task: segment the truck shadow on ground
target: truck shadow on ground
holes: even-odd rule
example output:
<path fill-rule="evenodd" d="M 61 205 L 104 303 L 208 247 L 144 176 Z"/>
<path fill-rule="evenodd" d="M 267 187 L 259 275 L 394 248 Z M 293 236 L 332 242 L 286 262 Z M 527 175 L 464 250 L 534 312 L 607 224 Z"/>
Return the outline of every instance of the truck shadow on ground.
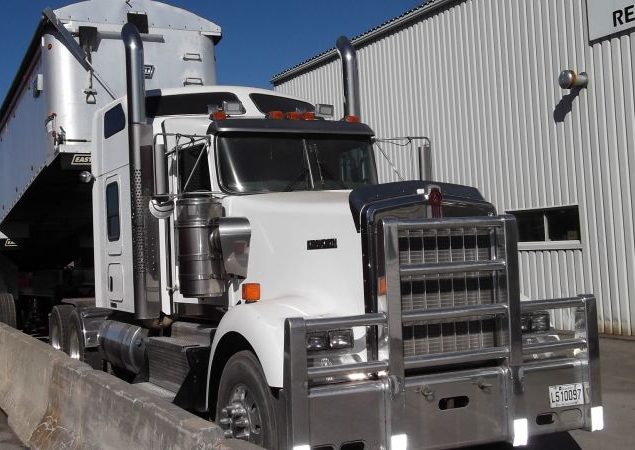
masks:
<path fill-rule="evenodd" d="M 510 444 L 504 443 L 492 445 L 491 444 L 471 447 L 467 450 L 509 450 L 514 449 L 537 450 L 581 450 L 581 448 L 571 435 L 567 432 L 543 436 L 537 436 L 531 440 L 528 446 L 524 447 L 514 447 Z"/>

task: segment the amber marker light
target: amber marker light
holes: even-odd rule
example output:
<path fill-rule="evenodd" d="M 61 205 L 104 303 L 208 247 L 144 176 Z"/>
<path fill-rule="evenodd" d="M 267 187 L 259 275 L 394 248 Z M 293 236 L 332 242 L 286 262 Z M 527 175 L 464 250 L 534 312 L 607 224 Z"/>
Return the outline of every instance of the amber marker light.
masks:
<path fill-rule="evenodd" d="M 223 120 L 227 119 L 227 114 L 223 111 L 215 111 L 217 112 L 213 112 L 210 116 L 211 119 L 214 120 L 218 121 L 219 120 Z"/>
<path fill-rule="evenodd" d="M 267 114 L 267 118 L 270 119 L 279 120 L 284 119 L 284 113 L 281 111 L 271 111 Z"/>
<path fill-rule="evenodd" d="M 351 115 L 349 115 L 345 117 L 345 121 L 349 123 L 361 123 L 361 120 L 359 116 Z"/>
<path fill-rule="evenodd" d="M 260 300 L 261 292 L 261 287 L 259 283 L 246 283 L 242 285 L 242 298 L 248 303 L 258 302 Z"/>
<path fill-rule="evenodd" d="M 289 120 L 302 120 L 303 118 L 303 114 L 298 112 L 287 112 L 286 114 L 286 118 Z"/>

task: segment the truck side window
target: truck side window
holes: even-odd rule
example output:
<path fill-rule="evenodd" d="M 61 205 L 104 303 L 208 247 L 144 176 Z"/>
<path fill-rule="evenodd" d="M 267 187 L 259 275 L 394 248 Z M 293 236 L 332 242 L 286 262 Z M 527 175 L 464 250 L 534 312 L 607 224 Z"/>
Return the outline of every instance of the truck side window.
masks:
<path fill-rule="evenodd" d="M 108 240 L 111 242 L 118 241 L 120 237 L 120 226 L 119 203 L 119 189 L 117 182 L 109 183 L 106 188 L 106 199 L 107 221 L 107 230 Z"/>
<path fill-rule="evenodd" d="M 179 166 L 180 192 L 211 191 L 211 185 L 210 174 L 207 151 L 207 147 L 201 145 L 188 148 L 183 148 L 179 154 Z"/>
<path fill-rule="evenodd" d="M 124 111 L 122 105 L 118 103 L 118 105 L 106 112 L 104 116 L 104 138 L 107 139 L 125 129 L 126 125 L 126 119 Z"/>

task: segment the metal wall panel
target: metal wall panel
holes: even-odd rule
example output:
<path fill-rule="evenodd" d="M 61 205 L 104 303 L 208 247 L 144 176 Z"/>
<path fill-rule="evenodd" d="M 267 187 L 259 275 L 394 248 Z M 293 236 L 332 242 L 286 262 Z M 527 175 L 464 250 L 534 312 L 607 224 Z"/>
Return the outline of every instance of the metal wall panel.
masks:
<path fill-rule="evenodd" d="M 410 23 L 401 19 L 397 28 L 387 24 L 385 33 L 357 39 L 359 50 L 363 118 L 383 137 L 428 135 L 432 141 L 435 179 L 477 186 L 501 211 L 579 204 L 583 250 L 578 252 L 547 251 L 522 254 L 523 289 L 534 298 L 593 291 L 599 299 L 600 331 L 631 336 L 635 331 L 635 233 L 633 226 L 635 151 L 635 98 L 633 81 L 635 34 L 624 34 L 588 45 L 585 0 L 458 0 L 428 13 L 415 12 Z M 342 113 L 339 61 L 323 57 L 315 64 L 307 62 L 286 79 L 278 78 L 276 89 L 318 102 L 335 103 Z M 590 87 L 578 92 L 561 90 L 557 83 L 558 73 L 567 68 L 590 73 Z M 405 147 L 384 145 L 385 150 L 408 179 L 416 176 L 413 154 Z M 398 181 L 389 164 L 379 156 L 381 181 Z"/>
<path fill-rule="evenodd" d="M 524 295 L 531 299 L 562 298 L 576 296 L 582 291 L 591 292 L 591 284 L 584 279 L 584 255 L 581 249 L 574 250 L 528 251 L 519 251 L 521 289 Z M 565 309 L 554 312 L 555 326 L 565 329 L 573 329 L 574 322 L 574 311 Z"/>

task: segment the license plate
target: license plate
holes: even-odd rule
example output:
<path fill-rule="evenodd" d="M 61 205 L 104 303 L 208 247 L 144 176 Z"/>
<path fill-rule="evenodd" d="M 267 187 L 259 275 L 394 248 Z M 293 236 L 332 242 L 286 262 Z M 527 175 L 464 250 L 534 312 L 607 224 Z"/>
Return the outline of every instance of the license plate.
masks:
<path fill-rule="evenodd" d="M 579 405 L 585 404 L 583 386 L 580 382 L 576 384 L 571 384 L 551 386 L 549 388 L 549 393 L 550 407 L 554 408 Z"/>

